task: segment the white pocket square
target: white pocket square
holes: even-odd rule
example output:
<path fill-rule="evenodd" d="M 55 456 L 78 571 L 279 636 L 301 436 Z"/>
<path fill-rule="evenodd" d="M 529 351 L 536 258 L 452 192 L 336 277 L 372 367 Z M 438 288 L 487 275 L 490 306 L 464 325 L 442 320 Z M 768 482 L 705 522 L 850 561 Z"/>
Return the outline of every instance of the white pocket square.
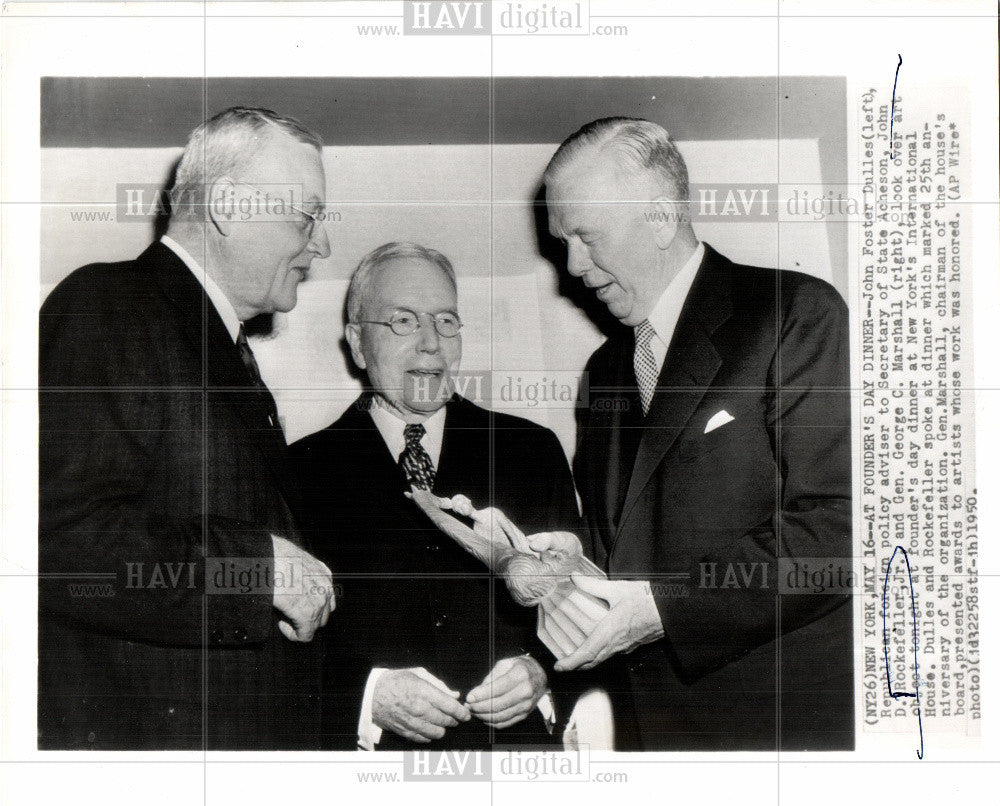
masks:
<path fill-rule="evenodd" d="M 736 419 L 725 410 L 721 410 L 711 417 L 705 427 L 704 433 L 706 434 Z"/>

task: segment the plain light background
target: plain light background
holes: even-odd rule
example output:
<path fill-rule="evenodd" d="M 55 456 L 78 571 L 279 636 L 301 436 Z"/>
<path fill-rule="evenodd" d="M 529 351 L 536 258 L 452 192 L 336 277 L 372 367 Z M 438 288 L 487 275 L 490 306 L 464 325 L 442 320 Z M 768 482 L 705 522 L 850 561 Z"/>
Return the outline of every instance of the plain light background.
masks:
<path fill-rule="evenodd" d="M 562 258 L 548 241 L 540 175 L 561 139 L 589 120 L 610 115 L 645 116 L 665 126 L 679 142 L 693 185 L 720 185 L 720 199 L 734 182 L 769 188 L 771 202 L 791 196 L 792 188 L 817 196 L 844 186 L 846 174 L 846 81 L 842 78 L 689 78 L 681 77 L 505 79 L 457 78 L 433 79 L 121 79 L 49 77 L 41 83 L 41 196 L 43 200 L 40 279 L 43 295 L 71 270 L 89 262 L 131 259 L 153 238 L 152 224 L 74 219 L 67 211 L 114 214 L 117 185 L 167 183 L 188 133 L 203 118 L 231 105 L 262 106 L 299 118 L 324 138 L 331 256 L 314 264 L 294 312 L 276 317 L 273 336 L 253 342 L 265 379 L 275 395 L 289 443 L 334 421 L 357 395 L 360 385 L 343 348 L 343 308 L 347 278 L 365 252 L 388 241 L 410 240 L 441 250 L 453 261 L 459 277 L 465 371 L 491 373 L 494 394 L 487 404 L 552 427 L 571 458 L 575 442 L 574 409 L 562 400 L 550 402 L 544 391 L 555 379 L 560 390 L 577 385 L 586 360 L 605 337 L 578 302 L 597 307 L 576 281 L 566 278 Z M 697 234 L 737 262 L 799 270 L 832 282 L 847 296 L 846 228 L 842 223 L 790 217 L 780 203 L 768 218 L 700 220 Z M 501 397 L 500 389 L 523 389 L 531 383 L 538 389 L 531 393 Z"/>

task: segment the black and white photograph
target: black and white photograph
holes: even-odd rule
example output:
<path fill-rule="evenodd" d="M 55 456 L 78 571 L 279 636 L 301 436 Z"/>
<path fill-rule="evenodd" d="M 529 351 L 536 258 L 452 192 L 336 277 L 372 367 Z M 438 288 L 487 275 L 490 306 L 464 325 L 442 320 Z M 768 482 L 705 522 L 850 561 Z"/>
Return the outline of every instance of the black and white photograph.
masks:
<path fill-rule="evenodd" d="M 836 34 L 889 20 L 805 3 L 708 12 L 599 2 L 406 2 L 376 3 L 12 4 L 4 9 L 4 375 L 3 762 L 11 803 L 37 788 L 117 804 L 146 779 L 148 802 L 261 803 L 281 797 L 541 799 L 567 790 L 597 802 L 676 785 L 678 795 L 716 802 L 868 799 L 836 786 L 853 775 L 867 793 L 890 777 L 918 804 L 961 791 L 974 802 L 1000 757 L 981 699 L 980 608 L 994 599 L 995 555 L 977 536 L 992 522 L 994 371 L 987 343 L 996 325 L 996 77 L 972 76 L 973 66 L 996 61 L 996 38 L 974 36 L 952 79 L 930 80 L 913 44 L 810 66 L 810 46 L 832 54 Z M 971 1 L 935 17 L 927 4 L 897 2 L 911 43 L 951 30 L 969 35 L 996 11 Z M 28 56 L 28 43 L 73 41 L 74 25 L 99 37 L 93 46 Z M 965 790 L 948 782 L 974 760 Z M 180 48 L 174 68 L 159 49 Z M 725 56 L 713 63 L 711 31 Z"/>

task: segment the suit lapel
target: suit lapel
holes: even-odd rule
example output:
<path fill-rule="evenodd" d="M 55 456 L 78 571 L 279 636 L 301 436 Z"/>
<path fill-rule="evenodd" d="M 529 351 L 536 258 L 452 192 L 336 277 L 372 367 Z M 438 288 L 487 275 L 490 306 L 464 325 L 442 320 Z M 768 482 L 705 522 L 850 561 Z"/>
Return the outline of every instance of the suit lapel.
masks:
<path fill-rule="evenodd" d="M 353 403 L 336 425 L 337 429 L 351 432 L 352 461 L 356 466 L 350 473 L 363 473 L 365 481 L 381 489 L 391 490 L 398 487 L 400 494 L 406 490 L 405 479 L 398 465 L 398 458 L 393 456 L 369 412 L 370 406 L 375 405 L 371 393 L 365 392 Z"/>
<path fill-rule="evenodd" d="M 268 411 L 243 362 L 239 352 L 216 309 L 191 271 L 175 253 L 159 241 L 149 247 L 138 260 L 150 267 L 156 280 L 166 297 L 177 308 L 183 332 L 190 345 L 203 356 L 203 372 L 201 381 L 205 389 L 212 392 L 213 401 L 224 400 L 254 436 L 253 442 L 262 453 L 267 467 L 275 479 L 287 502 L 295 502 L 297 498 L 286 460 L 287 447 L 280 429 L 267 427 Z"/>
<path fill-rule="evenodd" d="M 600 419 L 593 430 L 607 438 L 588 459 L 593 478 L 607 477 L 596 489 L 603 497 L 599 526 L 605 555 L 610 549 L 623 509 L 625 498 L 635 462 L 637 447 L 643 425 L 640 401 L 632 364 L 634 348 L 631 334 L 626 332 L 621 338 L 615 335 L 614 351 L 610 357 L 610 381 L 605 388 L 592 392 L 599 394 L 603 392 L 627 400 L 628 406 L 612 407 L 605 413 L 595 413 L 590 416 Z"/>
<path fill-rule="evenodd" d="M 480 422 L 476 422 L 478 413 L 469 402 L 456 395 L 447 403 L 443 440 L 435 478 L 435 490 L 442 494 L 455 494 L 459 492 L 469 497 L 477 507 L 487 506 L 486 502 L 479 500 L 483 487 L 480 468 L 486 469 L 487 476 L 490 462 L 490 433 L 487 413 Z M 478 454 L 479 461 L 469 461 Z"/>
<path fill-rule="evenodd" d="M 721 358 L 711 338 L 717 328 L 731 316 L 732 304 L 729 262 L 706 244 L 706 253 L 681 312 L 657 384 L 657 390 L 646 418 L 615 538 L 616 543 L 628 518 L 657 467 L 670 449 L 694 413 L 721 366 Z"/>

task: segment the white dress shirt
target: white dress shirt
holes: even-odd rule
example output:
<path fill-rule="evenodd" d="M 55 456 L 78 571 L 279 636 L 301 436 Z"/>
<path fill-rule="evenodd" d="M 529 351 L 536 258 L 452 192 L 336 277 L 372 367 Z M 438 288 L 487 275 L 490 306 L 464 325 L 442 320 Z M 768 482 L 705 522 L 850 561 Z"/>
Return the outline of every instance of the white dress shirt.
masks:
<path fill-rule="evenodd" d="M 375 424 L 394 460 L 398 461 L 406 446 L 404 430 L 407 423 L 376 395 L 373 404 L 368 410 Z M 429 456 L 436 471 L 438 466 L 443 442 L 446 413 L 446 407 L 442 407 L 422 423 L 426 431 L 421 440 L 421 444 Z"/>
<path fill-rule="evenodd" d="M 699 242 L 694 252 L 664 290 L 648 318 L 655 332 L 650 345 L 656 364 L 658 373 L 662 369 L 669 344 L 677 324 L 683 306 L 704 256 L 705 250 L 704 244 Z"/>

